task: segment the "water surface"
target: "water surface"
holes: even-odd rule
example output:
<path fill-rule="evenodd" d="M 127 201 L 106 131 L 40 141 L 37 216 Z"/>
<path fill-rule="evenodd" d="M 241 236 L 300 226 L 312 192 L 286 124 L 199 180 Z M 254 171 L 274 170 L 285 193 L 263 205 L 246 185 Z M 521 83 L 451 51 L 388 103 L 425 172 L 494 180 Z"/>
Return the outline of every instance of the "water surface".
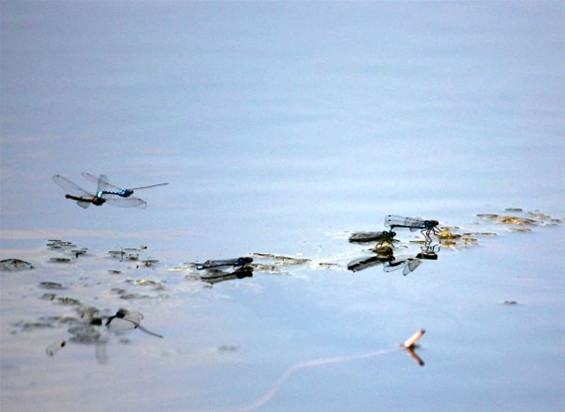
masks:
<path fill-rule="evenodd" d="M 36 269 L 1 274 L 2 409 L 9 410 L 217 410 L 246 405 L 263 395 L 288 367 L 304 361 L 392 348 L 422 326 L 428 330 L 419 353 L 427 365 L 420 367 L 402 351 L 300 371 L 287 380 L 263 410 L 561 410 L 565 407 L 564 352 L 563 226 L 535 226 L 530 233 L 510 233 L 507 227 L 476 219 L 476 213 L 502 213 L 509 206 L 564 216 L 564 8 L 562 2 L 478 3 L 373 3 L 27 2 L 1 2 L 1 257 L 29 260 Z M 383 229 L 383 218 L 390 213 L 431 218 L 469 230 L 497 232 L 496 238 L 481 238 L 477 248 L 441 249 L 438 261 L 424 263 L 408 276 L 377 267 L 353 274 L 345 269 L 348 261 L 368 253 L 367 246 L 348 244 L 348 232 Z M 64 324 L 30 328 L 43 317 L 76 316 L 73 306 L 41 298 L 50 292 L 111 312 L 123 307 L 144 313 L 143 325 L 165 336 L 163 341 L 136 331 L 109 340 L 107 364 L 97 363 L 94 344 L 71 344 L 51 359 L 45 355 L 45 346 L 67 333 Z M 282 273 L 255 272 L 253 277 L 207 285 L 186 278 L 187 270 L 172 270 L 186 262 L 246 256 L 254 252 L 278 253 L 338 264 L 327 268 L 310 264 L 285 267 Z M 107 174 L 114 183 L 129 187 L 169 181 L 169 186 L 135 193 L 148 202 L 147 210 L 102 207 L 78 208 L 50 178 L 58 172 L 89 190 L 95 190 L 80 173 Z M 47 239 L 65 239 L 90 252 L 66 265 L 48 261 L 61 254 L 46 247 Z M 161 261 L 154 269 L 109 258 L 107 251 L 148 245 L 141 255 Z M 37 286 L 50 280 L 67 288 L 57 293 Z M 130 282 L 146 279 L 162 283 L 162 290 Z M 124 289 L 139 296 L 127 300 L 113 289 Z M 418 234 L 402 233 L 405 242 Z"/>

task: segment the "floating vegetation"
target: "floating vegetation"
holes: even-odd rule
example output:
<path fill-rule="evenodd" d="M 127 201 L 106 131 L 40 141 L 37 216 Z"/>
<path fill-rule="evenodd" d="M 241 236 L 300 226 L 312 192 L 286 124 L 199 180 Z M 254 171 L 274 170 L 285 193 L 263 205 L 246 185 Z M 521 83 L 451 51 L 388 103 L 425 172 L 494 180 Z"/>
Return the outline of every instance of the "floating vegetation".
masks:
<path fill-rule="evenodd" d="M 113 288 L 112 287 L 111 292 L 117 295 L 122 299 L 127 300 L 142 299 L 151 298 L 151 296 L 149 295 L 137 293 L 133 293 L 125 289 L 121 288 Z"/>
<path fill-rule="evenodd" d="M 70 297 L 59 297 L 55 300 L 57 300 L 57 302 L 63 305 L 78 306 L 82 305 L 81 304 L 80 300 Z"/>
<path fill-rule="evenodd" d="M 135 280 L 131 279 L 127 279 L 126 282 L 131 284 L 136 285 L 147 287 L 147 286 L 151 287 L 156 290 L 164 290 L 165 286 L 160 282 L 147 279 L 137 279 Z"/>
<path fill-rule="evenodd" d="M 535 211 L 533 212 L 527 212 L 523 213 L 523 216 L 503 215 L 494 214 L 490 213 L 478 214 L 476 216 L 481 219 L 490 221 L 494 223 L 517 226 L 535 226 L 539 225 L 546 226 L 558 225 L 563 223 L 563 219 L 553 217 L 540 211 Z M 509 208 L 505 211 L 519 212 L 523 212 L 523 210 L 518 208 Z"/>
<path fill-rule="evenodd" d="M 40 320 L 36 321 L 20 321 L 13 323 L 12 324 L 12 325 L 22 331 L 26 332 L 33 331 L 37 329 L 41 329 L 52 328 L 54 327 L 53 323 L 47 321 Z"/>
<path fill-rule="evenodd" d="M 113 275 L 118 275 L 122 273 L 120 270 L 117 270 L 109 269 L 108 272 L 109 273 Z"/>
<path fill-rule="evenodd" d="M 506 212 L 523 212 L 523 209 L 521 208 L 516 208 L 510 207 L 505 209 Z"/>
<path fill-rule="evenodd" d="M 282 265 L 300 265 L 305 264 L 311 262 L 311 259 L 307 258 L 299 257 L 294 257 L 275 254 L 267 253 L 253 253 L 252 255 L 258 258 L 265 259 L 271 259 L 277 262 Z"/>
<path fill-rule="evenodd" d="M 396 233 L 392 231 L 383 231 L 379 232 L 356 232 L 352 234 L 349 238 L 349 242 L 356 243 L 356 242 L 360 243 L 378 241 L 393 241 Z"/>
<path fill-rule="evenodd" d="M 146 259 L 142 261 L 142 264 L 147 267 L 152 267 L 159 263 L 159 260 L 155 259 Z"/>
<path fill-rule="evenodd" d="M 34 268 L 32 264 L 26 261 L 14 258 L 0 260 L 0 271 L 11 272 L 15 272 L 19 271 L 30 270 Z"/>
<path fill-rule="evenodd" d="M 68 258 L 56 257 L 54 257 L 49 259 L 49 262 L 54 263 L 60 263 L 67 264 L 72 262 L 72 259 Z"/>
<path fill-rule="evenodd" d="M 41 288 L 45 289 L 56 290 L 62 290 L 66 289 L 63 285 L 57 282 L 43 281 L 45 282 L 40 282 L 38 286 Z"/>
<path fill-rule="evenodd" d="M 47 247 L 54 250 L 58 250 L 62 249 L 69 250 L 77 247 L 74 243 L 67 241 L 55 239 L 51 239 L 53 240 L 48 240 Z"/>
<path fill-rule="evenodd" d="M 526 228 L 514 227 L 509 229 L 510 232 L 521 233 L 526 233 L 531 232 L 531 230 L 530 228 Z"/>
<path fill-rule="evenodd" d="M 53 301 L 55 299 L 56 295 L 55 293 L 44 293 L 40 298 L 40 299 L 49 301 Z"/>

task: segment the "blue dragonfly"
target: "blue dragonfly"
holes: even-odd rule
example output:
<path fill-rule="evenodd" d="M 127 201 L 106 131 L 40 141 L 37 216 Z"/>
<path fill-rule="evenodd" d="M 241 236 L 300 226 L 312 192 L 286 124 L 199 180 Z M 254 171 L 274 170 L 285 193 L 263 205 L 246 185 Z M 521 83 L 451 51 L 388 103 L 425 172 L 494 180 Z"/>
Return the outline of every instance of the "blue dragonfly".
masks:
<path fill-rule="evenodd" d="M 128 198 L 133 194 L 135 190 L 138 190 L 156 187 L 168 185 L 168 183 L 161 183 L 145 186 L 129 188 L 122 188 L 112 184 L 108 182 L 107 176 L 101 175 L 98 177 L 88 173 L 82 173 L 83 177 L 98 184 L 99 189 L 104 194 L 116 195 L 124 198 Z"/>
<path fill-rule="evenodd" d="M 426 240 L 430 240 L 430 233 L 438 234 L 437 233 L 439 222 L 435 220 L 427 220 L 416 218 L 405 217 L 394 215 L 387 215 L 385 219 L 385 226 L 388 227 L 391 233 L 395 228 L 406 228 L 412 231 L 419 230 L 425 236 Z"/>
<path fill-rule="evenodd" d="M 141 199 L 133 197 L 125 198 L 116 195 L 103 193 L 102 185 L 99 184 L 96 194 L 93 194 L 85 190 L 72 181 L 61 175 L 58 174 L 53 177 L 53 181 L 66 191 L 70 192 L 65 195 L 65 198 L 76 201 L 77 205 L 83 208 L 88 208 L 92 204 L 96 206 L 101 206 L 106 203 L 116 206 L 123 207 L 136 207 L 145 208 L 147 204 Z"/>

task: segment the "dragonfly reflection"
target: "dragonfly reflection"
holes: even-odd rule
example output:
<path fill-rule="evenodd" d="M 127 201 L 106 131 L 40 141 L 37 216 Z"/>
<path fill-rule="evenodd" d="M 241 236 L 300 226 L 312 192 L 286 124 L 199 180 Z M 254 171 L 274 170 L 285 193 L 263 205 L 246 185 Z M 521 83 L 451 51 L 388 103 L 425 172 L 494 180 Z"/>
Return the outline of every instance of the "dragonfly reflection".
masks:
<path fill-rule="evenodd" d="M 104 192 L 99 184 L 96 194 L 90 193 L 62 175 L 56 174 L 58 175 L 53 176 L 53 181 L 66 191 L 71 192 L 65 195 L 65 198 L 76 201 L 77 205 L 83 208 L 88 208 L 92 204 L 96 206 L 101 206 L 106 203 L 114 206 L 125 207 L 138 207 L 142 208 L 146 207 L 146 202 L 136 197 L 124 198 L 116 195 L 103 193 Z"/>
<path fill-rule="evenodd" d="M 431 241 L 426 241 L 422 247 L 420 252 L 415 255 L 394 256 L 393 247 L 385 242 L 378 245 L 372 249 L 374 255 L 361 257 L 353 260 L 347 264 L 348 271 L 357 272 L 379 265 L 383 265 L 383 272 L 393 272 L 401 269 L 404 276 L 414 271 L 420 266 L 423 260 L 438 260 L 439 243 L 432 245 Z"/>
<path fill-rule="evenodd" d="M 119 309 L 113 316 L 93 316 L 99 311 L 95 310 L 82 315 L 87 319 L 81 321 L 77 321 L 68 331 L 72 336 L 69 340 L 73 342 L 96 344 L 96 357 L 99 363 L 106 363 L 105 346 L 108 340 L 108 336 L 103 336 L 102 331 L 117 333 L 137 329 L 149 335 L 163 339 L 163 336 L 144 328 L 140 323 L 143 318 L 141 313 L 124 309 Z M 67 346 L 67 339 L 55 341 L 46 348 L 46 354 L 52 357 L 63 348 Z"/>
<path fill-rule="evenodd" d="M 105 195 L 114 195 L 126 198 L 130 197 L 134 192 L 136 190 L 138 190 L 156 187 L 168 185 L 168 183 L 161 183 L 145 186 L 129 188 L 122 188 L 112 184 L 108 182 L 107 176 L 101 175 L 98 177 L 88 173 L 82 173 L 82 176 L 98 184 L 99 190 Z"/>

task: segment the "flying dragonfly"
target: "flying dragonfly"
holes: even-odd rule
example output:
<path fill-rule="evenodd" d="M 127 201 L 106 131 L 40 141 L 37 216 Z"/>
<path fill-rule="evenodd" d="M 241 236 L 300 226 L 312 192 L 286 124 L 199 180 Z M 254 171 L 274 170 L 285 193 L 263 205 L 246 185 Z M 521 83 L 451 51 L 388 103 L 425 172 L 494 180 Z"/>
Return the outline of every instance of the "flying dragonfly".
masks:
<path fill-rule="evenodd" d="M 394 215 L 388 215 L 385 219 L 385 227 L 388 227 L 391 232 L 396 228 L 406 228 L 412 231 L 420 230 L 422 234 L 427 238 L 425 239 L 430 239 L 430 232 L 437 234 L 437 227 L 439 224 L 439 222 L 435 220 L 427 220 L 416 218 L 405 217 Z"/>
<path fill-rule="evenodd" d="M 108 182 L 107 176 L 101 175 L 98 177 L 88 173 L 82 173 L 82 176 L 98 184 L 99 190 L 101 190 L 103 194 L 107 194 L 116 195 L 125 198 L 127 198 L 133 194 L 135 190 L 138 190 L 156 187 L 168 185 L 168 183 L 161 183 L 145 186 L 129 188 L 121 188 Z"/>
<path fill-rule="evenodd" d="M 112 194 L 105 193 L 100 184 L 95 195 L 85 190 L 64 176 L 58 174 L 53 177 L 53 181 L 62 188 L 72 194 L 66 193 L 65 198 L 76 201 L 77 205 L 83 208 L 88 208 L 92 204 L 96 206 L 101 206 L 105 203 L 115 206 L 124 207 L 136 207 L 145 208 L 147 204 L 141 199 L 135 197 L 125 198 Z"/>

